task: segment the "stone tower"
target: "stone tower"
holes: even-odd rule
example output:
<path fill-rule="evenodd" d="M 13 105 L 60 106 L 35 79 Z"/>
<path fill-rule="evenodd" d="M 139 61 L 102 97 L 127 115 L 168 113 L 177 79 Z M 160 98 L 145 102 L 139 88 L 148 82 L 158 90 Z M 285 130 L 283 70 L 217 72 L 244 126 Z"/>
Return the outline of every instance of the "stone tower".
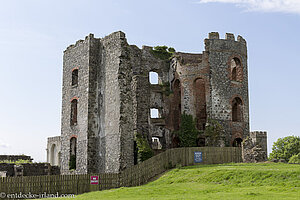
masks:
<path fill-rule="evenodd" d="M 74 159 L 77 167 L 73 167 L 76 173 L 109 172 L 117 172 L 127 166 L 133 165 L 133 128 L 133 103 L 131 87 L 131 82 L 132 72 L 127 68 L 130 66 L 122 62 L 122 57 L 126 56 L 123 45 L 127 44 L 124 33 L 117 32 L 102 39 L 95 39 L 92 34 L 70 46 L 64 51 L 63 66 L 63 87 L 61 139 L 61 171 L 65 174 L 69 173 L 70 163 L 70 159 Z"/>
<path fill-rule="evenodd" d="M 203 131 L 211 119 L 220 123 L 225 130 L 218 142 L 213 146 L 241 146 L 241 141 L 249 135 L 249 111 L 248 88 L 247 55 L 246 41 L 239 35 L 236 41 L 233 34 L 227 33 L 225 39 L 220 39 L 217 32 L 210 33 L 208 39 L 205 39 L 205 50 L 200 54 L 175 52 L 171 60 L 156 55 L 151 47 L 144 46 L 140 49 L 134 45 L 128 45 L 124 32 L 115 32 L 104 38 L 95 38 L 92 34 L 70 46 L 64 51 L 63 66 L 63 75 L 61 136 L 54 141 L 61 141 L 60 158 L 61 173 L 65 174 L 76 173 L 117 172 L 134 164 L 135 156 L 135 147 L 134 134 L 139 133 L 144 135 L 153 149 L 166 149 L 178 146 L 178 139 L 174 136 L 173 132 L 179 129 L 182 113 L 192 115 L 196 121 L 198 129 Z M 198 146 L 207 146 L 209 138 L 203 136 L 198 138 L 196 142 Z M 158 77 L 155 83 L 149 81 L 149 75 Z M 152 116 L 150 112 L 156 112 L 156 116 Z"/>
<path fill-rule="evenodd" d="M 237 41 L 235 41 L 234 35 L 227 33 L 224 39 L 219 39 L 218 33 L 209 33 L 209 39 L 205 39 L 205 48 L 204 57 L 206 58 L 203 63 L 209 67 L 210 75 L 209 92 L 210 90 L 210 100 L 207 102 L 209 110 L 207 110 L 207 114 L 208 118 L 217 120 L 222 124 L 225 129 L 225 146 L 240 146 L 242 139 L 249 135 L 249 109 L 248 86 L 248 74 L 246 41 L 240 36 L 237 37 Z"/>

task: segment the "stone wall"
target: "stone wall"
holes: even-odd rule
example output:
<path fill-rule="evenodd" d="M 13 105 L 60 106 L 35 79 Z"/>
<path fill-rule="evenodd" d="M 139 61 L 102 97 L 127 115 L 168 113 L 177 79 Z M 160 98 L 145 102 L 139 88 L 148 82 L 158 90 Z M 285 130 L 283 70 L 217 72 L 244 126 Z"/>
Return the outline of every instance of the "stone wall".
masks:
<path fill-rule="evenodd" d="M 133 129 L 134 125 L 133 113 L 132 70 L 128 53 L 129 46 L 126 41 L 124 32 L 116 32 L 102 39 L 95 38 L 90 34 L 85 40 L 81 40 L 67 48 L 64 55 L 63 99 L 62 118 L 62 173 L 66 174 L 70 173 L 68 164 L 70 155 L 70 137 L 77 137 L 76 169 L 74 173 L 116 172 L 133 164 Z M 70 123 L 70 101 L 74 98 L 78 98 L 78 123 L 72 126 Z M 78 68 L 79 74 L 78 73 L 79 81 L 77 86 L 71 86 L 71 73 L 73 68 Z"/>
<path fill-rule="evenodd" d="M 83 40 L 77 41 L 75 45 L 71 45 L 64 51 L 63 64 L 63 76 L 62 99 L 62 108 L 61 131 L 61 172 L 64 174 L 69 174 L 70 146 L 70 140 L 73 136 L 77 139 L 76 150 L 76 169 L 75 173 L 87 173 L 88 154 L 87 150 L 88 142 L 88 113 L 89 91 L 89 72 L 90 44 L 93 39 L 93 35 L 89 35 Z M 78 102 L 77 107 L 77 123 L 72 126 L 70 122 L 71 106 L 71 101 L 76 98 Z M 78 84 L 72 86 L 72 69 L 78 69 Z"/>
<path fill-rule="evenodd" d="M 8 163 L 0 163 L 0 171 L 6 172 L 6 176 L 14 176 L 14 165 L 16 164 Z"/>
<path fill-rule="evenodd" d="M 60 173 L 59 167 L 55 166 L 52 166 L 48 163 L 26 163 L 18 165 L 16 165 L 12 163 L 0 163 L 0 171 L 2 171 L 6 172 L 6 176 L 15 176 L 19 175 L 24 176 L 32 176 L 51 175 L 59 175 Z M 16 171 L 15 169 L 20 169 L 20 171 Z"/>
<path fill-rule="evenodd" d="M 46 148 L 47 154 L 47 162 L 51 164 L 49 165 L 56 166 L 60 166 L 61 160 L 61 137 L 59 136 L 55 136 L 57 137 L 49 137 L 47 141 L 47 150 Z"/>
<path fill-rule="evenodd" d="M 261 131 L 253 131 L 255 132 L 250 132 L 250 135 L 246 138 L 244 139 L 242 147 L 242 153 L 243 161 L 246 162 L 262 162 L 267 160 L 267 132 Z"/>

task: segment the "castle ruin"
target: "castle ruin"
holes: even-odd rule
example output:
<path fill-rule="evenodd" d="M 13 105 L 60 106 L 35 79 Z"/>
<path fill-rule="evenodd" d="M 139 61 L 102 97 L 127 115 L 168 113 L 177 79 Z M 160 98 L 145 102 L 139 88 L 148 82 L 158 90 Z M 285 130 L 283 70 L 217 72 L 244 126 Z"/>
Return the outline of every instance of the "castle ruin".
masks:
<path fill-rule="evenodd" d="M 124 33 L 119 31 L 102 38 L 95 38 L 92 33 L 83 40 L 77 41 L 75 45 L 71 45 L 64 51 L 63 68 L 61 136 L 48 138 L 48 160 L 51 164 L 61 166 L 61 174 L 70 174 L 70 163 L 74 162 L 73 172 L 78 174 L 108 172 L 118 172 L 135 164 L 135 145 L 134 134 L 139 133 L 147 137 L 150 146 L 154 149 L 165 149 L 178 147 L 178 139 L 172 133 L 179 128 L 182 113 L 194 116 L 198 130 L 204 130 L 209 118 L 218 122 L 224 127 L 224 134 L 215 146 L 241 146 L 244 139 L 252 137 L 251 148 L 256 145 L 256 134 L 249 134 L 249 110 L 247 48 L 246 41 L 239 35 L 236 40 L 234 34 L 226 33 L 225 39 L 220 39 L 217 32 L 209 33 L 208 39 L 204 39 L 205 49 L 201 54 L 175 52 L 171 60 L 159 58 L 153 54 L 152 47 L 145 46 L 141 49 L 134 45 L 128 44 Z M 207 146 L 207 138 L 201 137 L 197 139 L 197 146 Z M 263 143 L 262 146 L 266 156 L 266 139 L 260 139 Z M 150 83 L 149 76 L 157 76 L 157 81 Z M 266 138 L 266 133 L 262 132 L 258 137 Z M 157 115 L 152 117 L 151 112 Z"/>

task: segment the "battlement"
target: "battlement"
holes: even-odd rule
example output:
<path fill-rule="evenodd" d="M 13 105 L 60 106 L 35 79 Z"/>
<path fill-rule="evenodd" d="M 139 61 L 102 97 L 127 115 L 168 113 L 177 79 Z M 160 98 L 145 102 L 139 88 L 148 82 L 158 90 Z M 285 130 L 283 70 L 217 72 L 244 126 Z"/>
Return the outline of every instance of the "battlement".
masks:
<path fill-rule="evenodd" d="M 241 36 L 239 34 L 236 41 L 235 38 L 234 34 L 230 33 L 226 33 L 225 35 L 225 39 L 220 39 L 219 34 L 218 32 L 210 32 L 208 36 L 208 39 L 220 40 L 224 40 L 233 41 L 239 42 L 245 45 L 246 45 L 246 40 Z"/>
<path fill-rule="evenodd" d="M 265 131 L 252 131 L 254 132 L 250 132 L 250 137 L 252 138 L 254 138 L 257 137 L 255 138 L 260 137 L 267 137 L 267 132 Z"/>

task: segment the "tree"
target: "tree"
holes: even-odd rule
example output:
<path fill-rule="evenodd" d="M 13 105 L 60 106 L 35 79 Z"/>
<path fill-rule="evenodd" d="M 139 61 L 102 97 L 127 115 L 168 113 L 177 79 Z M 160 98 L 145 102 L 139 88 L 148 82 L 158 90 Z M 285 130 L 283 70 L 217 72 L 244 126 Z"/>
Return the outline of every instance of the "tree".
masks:
<path fill-rule="evenodd" d="M 300 153 L 296 155 L 294 155 L 289 159 L 289 163 L 292 164 L 300 164 Z"/>
<path fill-rule="evenodd" d="M 181 119 L 180 126 L 179 130 L 174 133 L 179 137 L 180 143 L 180 147 L 193 147 L 197 146 L 197 139 L 199 132 L 196 128 L 196 123 L 192 115 L 189 115 L 184 113 L 184 114 L 181 115 Z"/>
<path fill-rule="evenodd" d="M 149 144 L 147 138 L 143 135 L 139 133 L 136 133 L 135 138 L 136 136 L 136 140 L 138 151 L 138 153 L 139 161 L 143 161 L 142 162 L 150 158 L 154 155 L 154 153 Z"/>
<path fill-rule="evenodd" d="M 283 159 L 287 161 L 288 162 L 291 157 L 300 153 L 300 137 L 298 136 L 286 136 L 288 137 L 280 138 L 275 142 L 274 143 L 272 148 L 272 152 L 269 157 L 271 158 L 269 159 Z"/>

